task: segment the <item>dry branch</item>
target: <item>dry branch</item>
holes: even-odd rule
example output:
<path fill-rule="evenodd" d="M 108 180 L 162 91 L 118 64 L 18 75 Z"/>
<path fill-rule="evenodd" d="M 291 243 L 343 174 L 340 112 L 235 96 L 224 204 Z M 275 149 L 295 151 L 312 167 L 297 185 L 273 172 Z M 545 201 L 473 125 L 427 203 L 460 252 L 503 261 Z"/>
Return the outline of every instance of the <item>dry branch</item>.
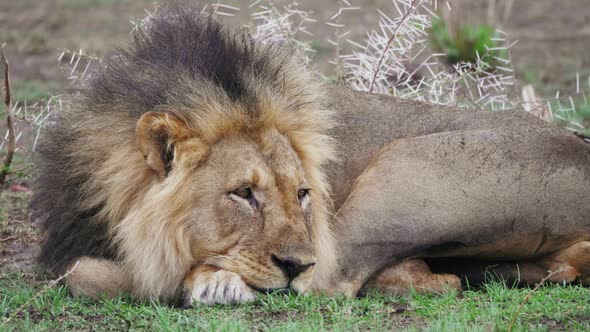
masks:
<path fill-rule="evenodd" d="M 512 331 L 517 318 L 522 310 L 523 307 L 544 283 L 552 277 L 571 268 L 572 267 L 567 267 L 569 268 L 563 268 L 556 271 L 554 271 L 550 273 L 539 282 L 523 300 L 520 304 L 517 310 L 514 314 L 512 318 L 509 326 L 507 330 L 508 332 Z"/>
<path fill-rule="evenodd" d="M 397 26 L 394 32 L 391 36 L 387 43 L 383 52 L 374 70 L 374 74 L 369 87 L 369 92 L 372 93 L 376 79 L 383 63 L 385 57 L 389 49 L 396 38 L 401 28 L 407 19 L 415 8 L 416 0 L 412 0 L 406 12 Z"/>
<path fill-rule="evenodd" d="M 7 148 L 2 167 L 0 170 L 0 193 L 2 192 L 12 161 L 16 146 L 16 140 L 15 136 L 11 103 L 10 83 L 9 76 L 9 65 L 4 52 L 5 44 L 2 44 L 0 51 L 0 59 L 4 66 L 4 98 L 7 115 L 6 114 L 6 119 L 8 135 L 8 141 Z"/>
<path fill-rule="evenodd" d="M 53 280 L 40 291 L 30 298 L 22 305 L 15 311 L 5 320 L 5 324 L 10 323 L 11 319 L 17 316 L 21 312 L 33 301 L 42 295 L 50 289 L 56 285 L 71 274 L 77 267 L 80 261 L 76 261 L 73 267 L 64 274 L 57 278 L 58 279 Z"/>

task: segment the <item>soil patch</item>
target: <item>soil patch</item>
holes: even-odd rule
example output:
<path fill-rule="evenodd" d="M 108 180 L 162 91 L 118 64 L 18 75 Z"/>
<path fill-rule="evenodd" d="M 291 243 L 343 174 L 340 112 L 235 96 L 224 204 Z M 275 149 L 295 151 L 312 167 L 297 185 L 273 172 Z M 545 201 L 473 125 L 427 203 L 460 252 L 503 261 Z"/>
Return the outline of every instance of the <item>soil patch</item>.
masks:
<path fill-rule="evenodd" d="M 0 199 L 0 205 L 2 208 L 0 211 L 0 271 L 7 269 L 16 269 L 28 270 L 33 266 L 39 249 L 39 228 L 30 221 L 27 205 L 30 197 L 30 193 L 19 193 L 11 192 L 9 189 L 4 191 Z"/>

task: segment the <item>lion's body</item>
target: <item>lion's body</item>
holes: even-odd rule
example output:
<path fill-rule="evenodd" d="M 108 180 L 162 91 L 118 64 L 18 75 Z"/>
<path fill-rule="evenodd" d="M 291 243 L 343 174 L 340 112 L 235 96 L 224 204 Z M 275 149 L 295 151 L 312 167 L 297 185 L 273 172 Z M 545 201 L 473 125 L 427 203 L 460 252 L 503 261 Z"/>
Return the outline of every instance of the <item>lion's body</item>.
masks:
<path fill-rule="evenodd" d="M 550 269 L 573 267 L 569 275 L 558 280 L 572 281 L 579 278 L 589 283 L 590 246 L 586 244 L 590 237 L 590 146 L 572 134 L 523 112 L 500 112 L 496 113 L 453 109 L 331 88 L 327 107 L 335 109 L 342 125 L 333 131 L 339 142 L 343 158 L 341 166 L 332 169 L 335 203 L 337 207 L 335 235 L 341 246 L 338 252 L 340 271 L 322 287 L 334 288 L 353 295 L 374 273 L 411 258 L 455 257 L 468 258 L 465 264 L 483 267 L 476 271 L 469 271 L 469 266 L 459 266 L 460 260 L 446 260 L 444 264 L 436 264 L 436 271 L 463 274 L 483 274 L 484 269 L 500 262 L 523 263 L 535 269 L 536 275 L 525 281 L 526 268 L 521 271 L 525 282 L 539 282 Z M 581 243 L 575 254 L 557 264 L 554 254 Z M 504 270 L 503 276 L 519 278 Z"/>
<path fill-rule="evenodd" d="M 521 111 L 493 112 L 454 108 L 393 98 L 388 96 L 369 94 L 335 86 L 325 86 L 327 91 L 323 106 L 334 111 L 335 120 L 338 125 L 329 132 L 337 140 L 340 162 L 328 171 L 333 191 L 333 200 L 337 211 L 348 195 L 355 180 L 367 167 L 375 155 L 385 146 L 397 139 L 415 137 L 438 133 L 465 130 L 502 129 L 512 128 L 516 130 L 538 128 L 557 128 L 538 118 Z"/>
<path fill-rule="evenodd" d="M 140 297 L 173 299 L 182 291 L 202 303 L 233 303 L 252 299 L 255 289 L 291 288 L 306 292 L 313 276 L 316 288 L 332 287 L 353 294 L 377 272 L 408 258 L 446 256 L 528 259 L 551 254 L 588 238 L 589 150 L 580 140 L 522 112 L 493 113 L 459 110 L 365 94 L 334 86 L 327 87 L 322 101 L 315 96 L 320 90 L 285 50 L 272 45 L 257 45 L 241 34 L 227 34 L 214 22 L 192 9 L 171 9 L 153 17 L 147 26 L 137 31 L 130 47 L 108 61 L 46 133 L 39 151 L 39 176 L 32 205 L 35 217 L 41 219 L 46 236 L 40 257 L 43 264 L 59 275 L 74 267 L 67 280 L 73 293 L 95 296 L 129 291 Z M 329 185 L 336 214 L 334 230 L 341 243 L 337 265 L 329 222 Z M 325 169 L 338 142 L 340 161 Z M 396 273 L 383 274 L 381 280 L 394 280 Z M 418 263 L 416 270 L 428 270 Z"/>

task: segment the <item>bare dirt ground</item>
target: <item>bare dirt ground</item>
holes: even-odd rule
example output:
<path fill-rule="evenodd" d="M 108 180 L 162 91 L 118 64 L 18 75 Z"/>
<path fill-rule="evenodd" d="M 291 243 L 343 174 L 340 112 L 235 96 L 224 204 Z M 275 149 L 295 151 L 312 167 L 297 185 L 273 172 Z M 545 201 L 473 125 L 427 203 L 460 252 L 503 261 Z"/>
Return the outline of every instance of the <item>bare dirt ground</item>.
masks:
<path fill-rule="evenodd" d="M 62 50 L 84 50 L 88 53 L 100 57 L 105 55 L 114 47 L 122 44 L 129 38 L 130 20 L 138 20 L 145 16 L 144 8 L 151 11 L 154 7 L 152 0 L 119 1 L 115 0 L 0 0 L 0 42 L 7 42 L 7 55 L 10 59 L 14 99 L 33 101 L 37 98 L 68 90 L 67 74 L 58 68 L 56 61 Z M 590 73 L 590 4 L 587 0 L 493 0 L 451 0 L 451 18 L 460 24 L 488 23 L 502 28 L 512 40 L 519 40 L 511 51 L 518 79 L 522 82 L 533 83 L 544 96 L 552 96 L 558 89 L 563 94 L 574 93 L 576 89 L 576 72 L 586 81 Z M 29 221 L 26 207 L 29 194 L 5 192 L 0 200 L 0 269 L 9 266 L 29 266 L 37 252 L 38 229 Z M 332 31 L 324 22 L 337 11 L 338 0 L 301 0 L 302 8 L 313 11 L 318 22 L 309 29 L 315 34 L 309 39 L 318 45 L 318 64 L 333 56 L 326 40 Z M 345 16 L 344 23 L 352 30 L 351 39 L 360 40 L 368 30 L 376 27 L 377 7 L 387 13 L 396 13 L 390 0 L 351 0 L 351 4 L 360 6 L 361 10 L 353 15 Z M 251 1 L 239 0 L 229 0 L 221 2 L 246 8 Z M 248 17 L 245 11 L 229 21 L 234 24 Z M 321 70 L 330 70 L 326 65 L 320 65 Z"/>
<path fill-rule="evenodd" d="M 6 268 L 28 268 L 35 259 L 38 251 L 39 233 L 37 227 L 30 222 L 27 210 L 27 204 L 30 194 L 26 193 L 17 193 L 10 191 L 6 191 L 0 199 L 0 203 L 2 207 L 0 211 L 0 271 Z"/>

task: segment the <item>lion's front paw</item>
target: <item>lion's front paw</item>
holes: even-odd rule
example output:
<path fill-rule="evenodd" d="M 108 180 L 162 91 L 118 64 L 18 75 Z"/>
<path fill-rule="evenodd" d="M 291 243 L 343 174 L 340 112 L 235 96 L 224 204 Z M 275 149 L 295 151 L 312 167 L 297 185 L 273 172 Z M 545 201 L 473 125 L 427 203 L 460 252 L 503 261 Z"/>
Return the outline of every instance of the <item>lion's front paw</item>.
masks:
<path fill-rule="evenodd" d="M 210 271 L 197 268 L 191 272 L 185 281 L 187 289 L 185 303 L 186 306 L 222 304 L 235 304 L 247 302 L 255 300 L 257 292 L 247 285 L 238 274 L 224 270 Z"/>

